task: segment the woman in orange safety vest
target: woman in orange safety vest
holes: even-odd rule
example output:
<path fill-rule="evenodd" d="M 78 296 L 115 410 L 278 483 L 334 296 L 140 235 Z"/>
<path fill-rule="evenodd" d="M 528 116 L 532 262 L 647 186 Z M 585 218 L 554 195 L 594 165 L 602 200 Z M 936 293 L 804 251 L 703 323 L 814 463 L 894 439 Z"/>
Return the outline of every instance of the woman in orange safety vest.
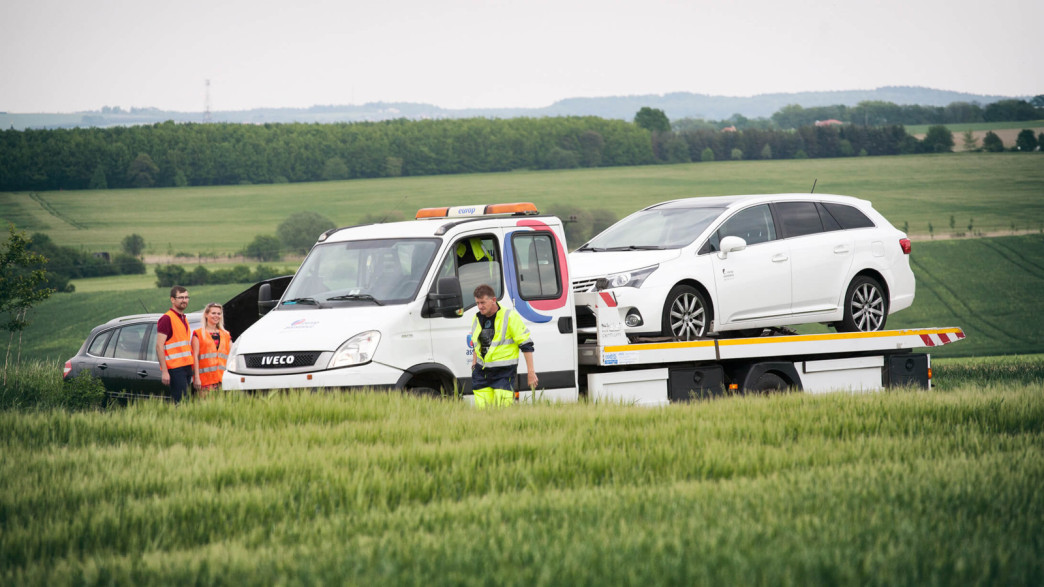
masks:
<path fill-rule="evenodd" d="M 208 390 L 220 388 L 221 381 L 225 371 L 227 359 L 231 348 L 231 340 L 230 333 L 224 329 L 222 305 L 215 303 L 210 303 L 205 307 L 203 326 L 193 332 L 192 343 L 192 352 L 194 361 L 193 380 L 201 398 L 205 398 Z"/>

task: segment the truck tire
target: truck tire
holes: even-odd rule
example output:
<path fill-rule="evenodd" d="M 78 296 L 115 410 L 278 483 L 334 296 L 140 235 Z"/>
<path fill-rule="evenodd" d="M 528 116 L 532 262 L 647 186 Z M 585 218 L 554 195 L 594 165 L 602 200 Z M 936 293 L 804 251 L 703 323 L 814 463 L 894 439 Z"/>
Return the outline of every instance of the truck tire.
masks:
<path fill-rule="evenodd" d="M 787 382 L 781 377 L 775 373 L 771 372 L 766 372 L 759 377 L 754 385 L 748 391 L 755 393 L 763 393 L 778 392 L 787 390 L 789 386 Z"/>
<path fill-rule="evenodd" d="M 837 330 L 841 332 L 871 332 L 883 330 L 887 316 L 888 302 L 884 290 L 878 281 L 865 275 L 860 275 L 853 279 L 846 292 L 844 300 L 844 317 Z"/>

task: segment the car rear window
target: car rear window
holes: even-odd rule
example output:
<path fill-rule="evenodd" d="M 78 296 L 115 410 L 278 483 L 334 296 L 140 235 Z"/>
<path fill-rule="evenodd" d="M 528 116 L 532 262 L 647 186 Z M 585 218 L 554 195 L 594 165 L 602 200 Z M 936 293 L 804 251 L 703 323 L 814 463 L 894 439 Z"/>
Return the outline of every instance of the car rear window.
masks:
<path fill-rule="evenodd" d="M 852 206 L 835 203 L 828 203 L 824 202 L 822 205 L 844 229 L 870 228 L 876 225 L 860 210 Z"/>
<path fill-rule="evenodd" d="M 99 357 L 104 356 L 105 346 L 113 330 L 107 330 L 98 334 L 91 343 L 88 349 L 88 354 Z"/>

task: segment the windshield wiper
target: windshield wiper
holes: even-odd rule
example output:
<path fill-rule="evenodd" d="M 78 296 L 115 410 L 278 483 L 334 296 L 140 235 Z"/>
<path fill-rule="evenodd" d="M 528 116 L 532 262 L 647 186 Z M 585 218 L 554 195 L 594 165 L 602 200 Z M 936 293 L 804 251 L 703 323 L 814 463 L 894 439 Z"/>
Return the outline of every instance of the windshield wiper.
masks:
<path fill-rule="evenodd" d="M 320 306 L 319 302 L 312 298 L 308 297 L 301 298 L 295 298 L 283 301 L 281 305 L 291 305 L 302 304 Z"/>
<path fill-rule="evenodd" d="M 336 300 L 360 300 L 371 301 L 378 305 L 384 305 L 380 300 L 369 294 L 346 294 L 344 295 L 340 295 L 327 298 L 327 301 Z"/>
<path fill-rule="evenodd" d="M 606 250 L 613 251 L 643 250 L 661 250 L 665 247 L 658 245 L 627 245 L 629 246 L 616 247 L 612 247 Z"/>
<path fill-rule="evenodd" d="M 596 247 L 592 247 L 588 245 L 583 246 L 576 250 L 579 251 L 586 251 L 599 252 L 603 252 L 607 249 Z"/>

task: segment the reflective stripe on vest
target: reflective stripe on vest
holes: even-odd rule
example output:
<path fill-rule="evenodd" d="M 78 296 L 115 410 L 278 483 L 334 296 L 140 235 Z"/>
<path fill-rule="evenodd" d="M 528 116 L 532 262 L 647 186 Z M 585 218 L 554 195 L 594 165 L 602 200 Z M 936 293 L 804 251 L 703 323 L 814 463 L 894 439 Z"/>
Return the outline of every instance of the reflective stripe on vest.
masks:
<path fill-rule="evenodd" d="M 199 341 L 199 350 L 198 361 L 200 381 L 204 387 L 219 384 L 226 369 L 226 364 L 231 345 L 229 332 L 219 329 L 219 342 L 216 347 L 211 335 L 202 327 L 193 333 Z"/>
<path fill-rule="evenodd" d="M 180 367 L 192 365 L 193 361 L 191 349 L 190 332 L 182 320 L 182 316 L 172 309 L 165 313 L 170 319 L 172 334 L 164 343 L 164 361 L 168 370 Z"/>
<path fill-rule="evenodd" d="M 480 347 L 478 342 L 482 329 L 480 314 L 476 314 L 472 338 L 475 343 L 476 362 L 478 366 L 485 368 L 503 367 L 517 365 L 519 356 L 519 348 L 514 339 L 508 337 L 512 318 L 519 322 L 521 339 L 518 344 L 526 342 L 530 338 L 528 329 L 517 315 L 513 315 L 513 310 L 501 308 L 494 320 L 494 337 L 484 354 L 479 353 Z"/>

